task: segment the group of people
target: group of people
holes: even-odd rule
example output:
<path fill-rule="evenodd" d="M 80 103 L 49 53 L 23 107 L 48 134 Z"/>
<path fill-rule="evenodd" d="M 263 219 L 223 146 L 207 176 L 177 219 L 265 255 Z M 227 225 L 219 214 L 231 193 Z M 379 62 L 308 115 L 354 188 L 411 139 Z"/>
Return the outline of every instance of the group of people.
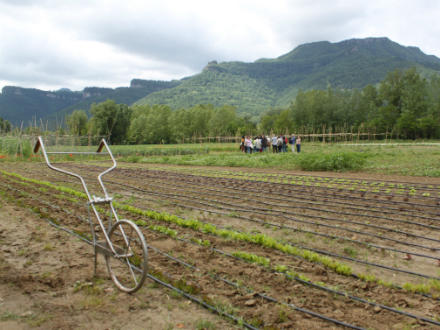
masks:
<path fill-rule="evenodd" d="M 296 136 L 293 134 L 289 137 L 290 136 L 279 135 L 275 135 L 271 137 L 267 136 L 263 135 L 258 136 L 253 139 L 249 136 L 242 136 L 241 140 L 240 149 L 241 151 L 246 153 L 261 152 L 268 150 L 272 147 L 272 153 L 287 152 L 288 150 L 288 144 L 290 144 L 292 152 L 295 153 L 295 152 L 300 153 L 301 149 L 301 140 L 300 136 Z"/>

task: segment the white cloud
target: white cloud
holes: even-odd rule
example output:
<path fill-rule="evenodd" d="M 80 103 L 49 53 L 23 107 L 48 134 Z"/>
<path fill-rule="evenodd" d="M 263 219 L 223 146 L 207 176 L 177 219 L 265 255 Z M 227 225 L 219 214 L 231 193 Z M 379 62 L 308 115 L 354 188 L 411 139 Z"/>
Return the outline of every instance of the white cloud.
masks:
<path fill-rule="evenodd" d="M 302 43 L 324 40 L 335 42 L 351 38 L 360 38 L 372 36 L 385 36 L 401 44 L 420 47 L 426 53 L 440 56 L 439 42 L 440 26 L 437 22 L 440 11 L 440 4 L 437 0 L 407 1 L 338 1 L 274 0 L 270 1 L 252 0 L 225 0 L 221 2 L 188 0 L 135 1 L 128 0 L 124 2 L 113 0 L 76 1 L 36 0 L 14 1 L 0 0 L 0 86 L 7 84 L 49 89 L 64 87 L 79 89 L 89 86 L 127 86 L 131 78 L 156 79 L 176 79 L 199 72 L 208 61 L 215 59 L 219 61 L 253 61 L 262 57 L 278 57 Z"/>

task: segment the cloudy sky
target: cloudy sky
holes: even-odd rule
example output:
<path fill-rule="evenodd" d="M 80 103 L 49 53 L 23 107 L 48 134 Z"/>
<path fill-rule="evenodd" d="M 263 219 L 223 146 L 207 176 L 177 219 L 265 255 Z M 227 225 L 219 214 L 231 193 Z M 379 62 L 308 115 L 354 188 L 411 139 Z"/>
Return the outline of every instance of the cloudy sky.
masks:
<path fill-rule="evenodd" d="M 0 88 L 9 85 L 55 90 L 64 87 L 79 91 L 88 86 L 115 87 L 128 85 L 131 78 L 166 80 L 177 79 L 200 72 L 208 61 L 254 61 L 260 58 L 275 58 L 303 43 L 326 40 L 336 42 L 351 38 L 386 37 L 405 46 L 417 46 L 425 53 L 440 56 L 440 0 L 346 0 L 223 0 L 219 1 L 201 0 L 63 0 L 0 0 Z"/>

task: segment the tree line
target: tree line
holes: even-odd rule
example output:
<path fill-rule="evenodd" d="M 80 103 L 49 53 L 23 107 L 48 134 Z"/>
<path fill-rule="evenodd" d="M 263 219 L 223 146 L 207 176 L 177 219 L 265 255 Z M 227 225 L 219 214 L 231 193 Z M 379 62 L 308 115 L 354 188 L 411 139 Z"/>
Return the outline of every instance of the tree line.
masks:
<path fill-rule="evenodd" d="M 306 127 L 311 131 L 318 133 L 326 133 L 322 130 L 344 131 L 373 131 L 377 133 L 391 133 L 395 136 L 406 139 L 425 138 L 440 138 L 440 75 L 435 75 L 427 79 L 421 76 L 414 67 L 406 71 L 398 70 L 388 73 L 385 79 L 377 85 L 368 85 L 362 89 L 344 90 L 335 90 L 330 87 L 325 90 L 319 90 L 299 91 L 293 103 L 286 109 L 274 109 L 262 116 L 259 127 L 264 131 L 272 129 L 279 132 L 287 131 L 291 132 Z"/>
<path fill-rule="evenodd" d="M 256 124 L 251 122 L 248 117 L 242 117 L 238 115 L 235 108 L 230 106 L 215 107 L 211 105 L 198 105 L 188 109 L 173 110 L 167 105 L 137 105 L 130 107 L 123 104 L 116 104 L 112 99 L 98 104 L 92 104 L 90 110 L 91 116 L 89 120 L 85 110 L 76 110 L 66 119 L 68 130 L 75 135 L 91 135 L 104 136 L 114 144 L 141 144 L 174 143 L 183 142 L 185 138 L 212 136 L 233 136 L 237 134 L 244 134 L 249 131 L 256 132 Z"/>
<path fill-rule="evenodd" d="M 305 129 L 318 133 L 324 133 L 328 130 L 339 131 L 373 131 L 377 133 L 389 133 L 404 139 L 425 138 L 440 138 L 440 76 L 435 75 L 427 79 L 413 68 L 406 71 L 397 70 L 389 73 L 383 81 L 376 85 L 368 85 L 362 89 L 343 90 L 329 87 L 325 90 L 317 90 L 299 91 L 291 105 L 284 109 L 272 109 L 261 116 L 258 123 L 253 122 L 249 116 L 237 114 L 235 107 L 229 106 L 198 105 L 187 109 L 172 110 L 168 105 L 136 105 L 130 107 L 124 104 L 117 104 L 111 100 L 91 105 L 89 118 L 85 110 L 76 110 L 66 118 L 67 127 L 72 135 L 94 135 L 105 136 L 113 143 L 121 144 L 176 143 L 192 137 L 249 135 L 264 133 L 277 133 L 298 132 Z"/>

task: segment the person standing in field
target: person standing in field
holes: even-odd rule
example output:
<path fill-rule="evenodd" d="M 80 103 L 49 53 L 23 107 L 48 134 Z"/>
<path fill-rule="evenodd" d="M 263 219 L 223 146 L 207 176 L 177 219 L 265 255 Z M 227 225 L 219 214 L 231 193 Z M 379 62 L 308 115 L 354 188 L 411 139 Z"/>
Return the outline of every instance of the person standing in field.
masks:
<path fill-rule="evenodd" d="M 253 148 L 253 146 L 251 138 L 248 135 L 245 139 L 245 144 L 246 152 L 252 154 Z"/>
<path fill-rule="evenodd" d="M 261 152 L 262 152 L 266 151 L 267 145 L 267 140 L 264 134 L 261 137 L 261 148 L 262 146 Z"/>
<path fill-rule="evenodd" d="M 283 144 L 284 152 L 287 152 L 288 151 L 288 147 L 287 146 L 289 142 L 289 139 L 287 135 L 283 137 Z"/>
<path fill-rule="evenodd" d="M 279 154 L 282 150 L 283 140 L 281 136 L 278 136 L 277 141 L 277 151 Z"/>
<path fill-rule="evenodd" d="M 276 135 L 275 134 L 272 138 L 272 149 L 273 153 L 277 153 L 278 151 L 277 142 L 278 140 Z"/>
<path fill-rule="evenodd" d="M 293 153 L 295 153 L 296 143 L 296 139 L 295 134 L 292 134 L 292 135 L 289 142 L 290 142 L 291 145 L 291 149 Z"/>
<path fill-rule="evenodd" d="M 243 135 L 241 139 L 240 150 L 243 152 L 245 152 L 245 136 Z"/>
<path fill-rule="evenodd" d="M 261 142 L 261 137 L 259 136 L 257 136 L 254 141 L 254 151 L 257 152 L 261 152 L 262 143 Z"/>
<path fill-rule="evenodd" d="M 296 147 L 297 153 L 300 153 L 301 149 L 301 139 L 299 135 L 296 140 Z"/>

